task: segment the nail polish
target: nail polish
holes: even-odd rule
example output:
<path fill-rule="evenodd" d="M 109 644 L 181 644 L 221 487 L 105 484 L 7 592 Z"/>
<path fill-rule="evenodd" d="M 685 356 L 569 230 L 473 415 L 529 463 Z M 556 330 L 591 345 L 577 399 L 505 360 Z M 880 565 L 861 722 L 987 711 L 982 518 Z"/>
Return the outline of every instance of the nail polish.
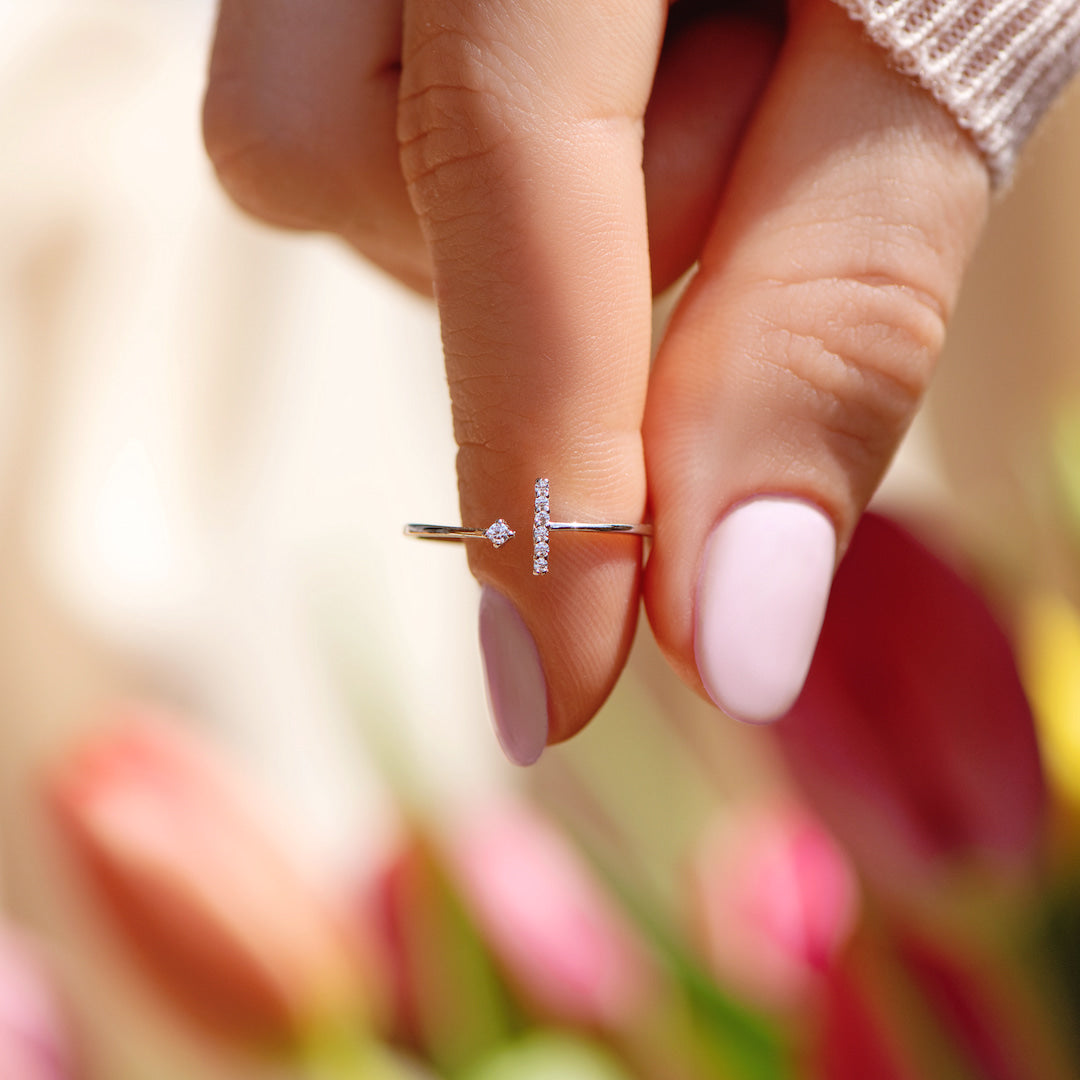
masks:
<path fill-rule="evenodd" d="M 539 759 L 546 745 L 548 734 L 547 690 L 538 650 L 525 623 L 512 603 L 493 588 L 485 586 L 481 594 L 479 617 L 479 634 L 487 684 L 488 700 L 496 734 L 502 750 L 512 763 L 523 766 L 532 764 Z"/>
<path fill-rule="evenodd" d="M 823 620 L 835 565 L 836 539 L 831 521 L 819 508 L 801 499 L 769 496 L 742 503 L 721 520 L 707 540 L 696 596 L 694 645 L 696 664 L 706 691 L 721 709 L 739 719 L 760 723 L 786 714 L 796 700 L 807 676 Z"/>

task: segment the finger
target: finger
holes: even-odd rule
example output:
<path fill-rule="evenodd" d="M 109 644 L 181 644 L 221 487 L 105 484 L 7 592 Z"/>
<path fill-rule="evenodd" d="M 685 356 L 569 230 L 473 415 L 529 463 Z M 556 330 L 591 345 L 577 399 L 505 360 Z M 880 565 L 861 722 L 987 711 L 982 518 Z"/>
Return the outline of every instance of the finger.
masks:
<path fill-rule="evenodd" d="M 204 140 L 223 186 L 240 206 L 270 223 L 295 228 L 337 232 L 368 257 L 420 291 L 430 292 L 431 266 L 401 176 L 396 135 L 396 123 L 401 35 L 401 0 L 221 0 L 203 115 Z"/>
<path fill-rule="evenodd" d="M 636 623 L 641 542 L 629 537 L 558 533 L 551 538 L 550 573 L 533 576 L 530 545 L 535 477 L 551 478 L 551 516 L 562 521 L 639 521 L 646 499 L 640 435 L 650 339 L 650 289 L 642 167 L 642 121 L 663 31 L 666 0 L 601 0 L 588 4 L 531 0 L 406 0 L 399 122 L 403 171 L 432 256 L 455 425 L 463 521 L 480 526 L 504 517 L 519 535 L 505 547 L 470 546 L 471 566 L 483 585 L 481 632 L 494 717 L 505 750 L 519 763 L 536 759 L 546 742 L 566 738 L 597 711 L 624 662 Z"/>
<path fill-rule="evenodd" d="M 674 8 L 674 20 L 669 24 L 645 119 L 644 170 L 653 292 L 659 294 L 689 269 L 699 256 L 743 130 L 771 71 L 782 37 L 782 12 L 763 9 L 758 16 L 718 14 L 708 5 L 695 6 L 683 0 Z"/>
<path fill-rule="evenodd" d="M 657 537 L 646 584 L 646 602 L 657 637 L 685 677 L 730 713 L 753 721 L 779 716 L 793 703 L 809 666 L 836 560 L 909 422 L 932 370 L 962 272 L 984 219 L 988 196 L 985 169 L 952 121 L 929 96 L 889 69 L 840 9 L 824 0 L 807 0 L 793 8 L 788 39 L 766 96 L 749 129 L 694 280 L 675 317 L 657 359 L 644 430 Z"/>

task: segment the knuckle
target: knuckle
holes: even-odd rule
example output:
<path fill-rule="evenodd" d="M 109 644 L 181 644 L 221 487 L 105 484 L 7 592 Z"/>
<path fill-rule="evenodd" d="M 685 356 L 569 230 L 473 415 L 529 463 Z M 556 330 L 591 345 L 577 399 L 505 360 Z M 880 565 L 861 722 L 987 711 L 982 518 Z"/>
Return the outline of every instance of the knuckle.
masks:
<path fill-rule="evenodd" d="M 458 87 L 430 86 L 403 100 L 399 109 L 399 150 L 402 173 L 415 210 L 422 221 L 436 227 L 460 221 L 463 205 L 481 201 L 485 192 L 497 189 L 505 181 L 505 168 L 500 164 L 498 150 L 510 140 L 509 130 L 498 120 L 496 110 L 485 106 L 482 93 Z"/>
<path fill-rule="evenodd" d="M 614 130 L 623 139 L 628 124 L 639 140 L 648 89 L 636 86 L 640 79 L 606 78 L 602 72 L 636 66 L 622 54 L 601 61 L 589 34 L 583 30 L 583 42 L 564 42 L 537 10 L 528 11 L 511 4 L 475 4 L 454 0 L 423 0 L 424 17 L 409 21 L 402 55 L 397 124 L 400 165 L 414 210 L 424 226 L 441 239 L 440 229 L 453 226 L 474 207 L 496 204 L 507 190 L 522 186 L 521 163 L 531 155 L 560 153 L 588 142 L 606 141 Z M 619 21 L 620 4 L 607 1 L 589 6 L 585 19 L 608 49 L 611 25 Z M 649 35 L 640 29 L 625 33 L 624 45 L 644 52 Z"/>
<path fill-rule="evenodd" d="M 404 58 L 398 107 L 398 139 L 402 171 L 416 210 L 422 219 L 434 222 L 457 217 L 462 195 L 474 202 L 482 191 L 496 189 L 506 178 L 500 150 L 530 127 L 536 112 L 527 89 L 531 82 L 522 69 L 523 62 L 515 52 L 465 27 L 444 25 L 426 35 Z"/>
<path fill-rule="evenodd" d="M 203 140 L 222 188 L 241 209 L 269 223 L 292 228 L 311 229 L 332 229 L 345 212 L 346 196 L 342 178 L 348 167 L 332 141 L 318 138 L 316 124 L 303 122 L 302 114 L 294 107 L 277 110 L 257 100 L 245 81 L 221 77 L 210 80 L 203 108 Z"/>
<path fill-rule="evenodd" d="M 894 275 L 865 274 L 843 277 L 769 283 L 758 314 L 762 356 L 783 374 L 771 376 L 788 381 L 801 401 L 810 396 L 814 420 L 837 438 L 849 458 L 878 462 L 889 457 L 893 446 L 907 427 L 927 387 L 944 340 L 946 308 L 930 292 L 898 281 Z"/>

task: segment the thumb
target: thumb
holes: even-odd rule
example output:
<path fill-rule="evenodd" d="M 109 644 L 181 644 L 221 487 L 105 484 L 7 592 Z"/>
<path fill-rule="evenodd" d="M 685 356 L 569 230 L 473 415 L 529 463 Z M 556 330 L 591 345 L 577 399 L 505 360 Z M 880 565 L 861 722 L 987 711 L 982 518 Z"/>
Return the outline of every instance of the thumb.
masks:
<path fill-rule="evenodd" d="M 646 579 L 646 602 L 658 640 L 685 677 L 731 714 L 750 720 L 772 719 L 792 706 L 808 670 L 836 563 L 915 411 L 942 345 L 945 324 L 987 210 L 989 180 L 975 150 L 936 101 L 896 72 L 840 8 L 827 0 L 803 0 L 793 6 L 786 45 L 723 196 L 695 278 L 671 322 L 651 379 L 643 436 L 657 536 Z"/>

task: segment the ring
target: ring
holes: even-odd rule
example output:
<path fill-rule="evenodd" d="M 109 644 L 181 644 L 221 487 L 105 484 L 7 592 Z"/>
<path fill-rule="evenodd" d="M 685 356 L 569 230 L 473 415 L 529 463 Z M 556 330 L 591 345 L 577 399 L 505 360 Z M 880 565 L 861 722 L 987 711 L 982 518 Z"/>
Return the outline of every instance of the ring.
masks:
<path fill-rule="evenodd" d="M 546 478 L 540 478 L 535 481 L 533 531 L 533 575 L 547 575 L 549 568 L 550 532 L 563 531 L 651 536 L 653 532 L 652 524 L 558 522 L 550 519 L 550 481 Z M 410 523 L 405 526 L 405 534 L 424 539 L 449 540 L 488 539 L 496 549 L 500 547 L 516 534 L 501 517 L 486 529 L 473 529 L 456 526 L 445 526 Z"/>

